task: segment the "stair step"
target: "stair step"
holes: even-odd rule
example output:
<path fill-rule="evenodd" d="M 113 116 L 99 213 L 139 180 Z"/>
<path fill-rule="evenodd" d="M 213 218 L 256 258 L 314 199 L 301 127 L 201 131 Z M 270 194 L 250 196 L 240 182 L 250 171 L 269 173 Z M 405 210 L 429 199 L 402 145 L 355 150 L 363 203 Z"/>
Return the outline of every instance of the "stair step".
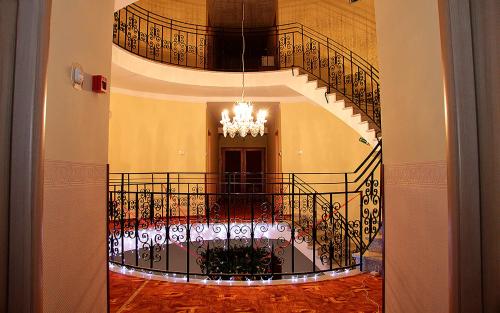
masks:
<path fill-rule="evenodd" d="M 353 112 L 352 107 L 348 106 L 347 106 L 342 109 L 346 112 L 347 112 L 348 115 L 352 116 L 353 114 Z"/>
<path fill-rule="evenodd" d="M 298 75 L 295 77 L 299 79 L 303 82 L 301 83 L 307 83 L 309 82 L 308 77 L 309 76 L 305 75 L 300 74 L 302 75 Z"/>
<path fill-rule="evenodd" d="M 376 144 L 374 137 L 380 134 L 380 128 L 372 120 L 374 109 L 372 104 L 363 104 L 361 108 L 359 107 L 350 100 L 341 94 L 332 90 L 332 93 L 328 94 L 326 93 L 329 91 L 328 84 L 320 80 L 306 71 L 300 68 L 293 68 L 292 71 L 297 80 L 306 84 L 312 84 L 317 92 L 313 95 L 311 100 L 322 105 L 330 112 L 338 116 L 354 129 L 372 145 Z M 353 124 L 348 120 L 352 118 L 354 115 Z M 320 99 L 319 92 L 324 93 Z M 312 86 L 308 85 L 307 89 Z"/>
<path fill-rule="evenodd" d="M 316 90 L 318 87 L 318 85 L 316 80 L 310 80 L 306 83 L 309 85 L 312 85 Z"/>
<path fill-rule="evenodd" d="M 369 247 L 368 246 L 368 251 L 382 253 L 383 247 L 383 238 L 381 235 L 377 235 L 373 240 Z"/>
<path fill-rule="evenodd" d="M 360 118 L 362 118 L 361 114 L 357 113 L 359 114 L 354 114 L 352 117 L 354 121 L 354 122 L 361 123 L 362 119 Z"/>
<path fill-rule="evenodd" d="M 334 93 L 331 93 L 327 94 L 328 101 L 329 103 L 333 103 L 337 101 L 336 94 Z"/>
<path fill-rule="evenodd" d="M 326 83 L 320 80 L 318 80 L 318 82 L 319 86 L 326 87 L 328 87 L 328 83 Z"/>
<path fill-rule="evenodd" d="M 327 88 L 323 86 L 319 86 L 319 84 L 316 89 L 317 91 L 321 91 L 322 94 L 326 94 L 327 92 Z"/>
<path fill-rule="evenodd" d="M 360 127 L 363 131 L 368 131 L 370 128 L 369 123 L 365 121 L 359 123 Z"/>
<path fill-rule="evenodd" d="M 375 271 L 381 273 L 382 276 L 384 276 L 383 260 L 382 253 L 368 251 L 363 254 L 362 267 L 362 271 L 365 272 L 370 272 Z M 355 259 L 358 264 L 360 262 L 360 258 L 359 253 L 354 253 L 353 256 Z"/>
<path fill-rule="evenodd" d="M 367 251 L 363 254 L 363 258 L 367 258 L 377 260 L 377 259 L 382 260 L 382 253 L 380 252 Z M 358 252 L 354 253 L 353 252 L 352 256 L 357 259 L 359 259 L 360 253 Z"/>
<path fill-rule="evenodd" d="M 371 128 L 367 130 L 367 131 L 371 133 L 375 136 L 376 132 L 375 129 Z"/>

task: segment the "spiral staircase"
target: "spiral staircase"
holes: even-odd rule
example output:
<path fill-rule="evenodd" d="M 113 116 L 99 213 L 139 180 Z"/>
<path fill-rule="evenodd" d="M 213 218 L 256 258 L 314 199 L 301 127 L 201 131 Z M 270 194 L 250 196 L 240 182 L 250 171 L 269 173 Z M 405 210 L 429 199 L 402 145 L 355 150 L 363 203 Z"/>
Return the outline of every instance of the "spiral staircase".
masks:
<path fill-rule="evenodd" d="M 271 76 L 267 79 L 256 78 L 256 87 L 261 80 L 263 86 L 284 85 L 335 115 L 360 134 L 369 145 L 376 146 L 377 139 L 381 137 L 380 92 L 378 70 L 363 58 L 339 43 L 299 23 L 292 23 L 265 29 L 248 30 L 250 36 L 264 32 L 264 40 L 271 42 L 269 56 L 261 56 L 273 59 L 272 66 L 263 66 L 247 69 L 252 72 Z M 210 72 L 226 73 L 236 70 L 217 63 L 212 56 L 224 51 L 224 47 L 217 46 L 217 51 L 213 42 L 215 37 L 221 34 L 236 34 L 241 30 L 235 29 L 223 29 L 186 23 L 161 16 L 146 10 L 135 4 L 131 4 L 116 11 L 114 15 L 113 42 L 124 51 L 147 60 L 186 69 L 202 69 L 191 76 L 195 78 L 184 83 L 192 84 L 192 80 L 197 81 L 200 86 L 217 87 L 205 84 L 206 82 L 221 81 L 219 76 L 216 80 L 196 78 L 196 76 L 210 76 Z M 177 74 L 165 74 L 160 78 L 169 77 L 173 79 L 181 78 L 187 74 L 178 72 Z M 137 68 L 137 73 L 145 73 L 146 62 Z M 130 58 L 122 63 L 124 67 L 129 67 L 134 60 Z M 237 87 L 238 78 L 231 84 L 219 87 Z M 113 54 L 113 63 L 117 60 L 115 48 Z M 163 70 L 173 73 L 175 69 Z M 159 72 L 158 68 L 149 72 Z M 227 42 L 228 47 L 233 43 Z"/>
<path fill-rule="evenodd" d="M 370 145 L 375 146 L 380 135 L 380 128 L 361 110 L 353 103 L 339 93 L 333 91 L 329 93 L 328 88 L 322 81 L 316 79 L 306 72 L 299 68 L 295 68 L 291 71 L 296 79 L 292 83 L 287 86 L 301 94 L 306 98 L 314 103 L 319 105 L 340 119 L 363 137 Z"/>
<path fill-rule="evenodd" d="M 298 23 L 278 26 L 269 31 L 275 43 L 273 57 L 276 61 L 275 66 L 257 69 L 247 74 L 248 87 L 263 87 L 284 86 L 336 116 L 360 135 L 366 143 L 379 150 L 367 164 L 369 171 L 360 173 L 361 180 L 357 192 L 366 186 L 373 189 L 373 182 L 382 179 L 373 175 L 380 169 L 381 159 L 381 148 L 379 144 L 381 137 L 380 92 L 377 70 L 364 59 L 340 44 Z M 234 78 L 240 73 L 232 73 L 213 67 L 209 56 L 217 51 L 210 50 L 210 39 L 221 30 L 201 25 L 193 25 L 166 18 L 147 11 L 132 3 L 116 11 L 113 29 L 113 64 L 127 69 L 137 75 L 148 73 L 152 79 L 165 80 L 171 83 L 214 88 L 239 87 L 239 79 Z M 383 228 L 380 215 L 375 226 L 369 225 L 364 229 L 362 224 L 357 231 L 342 215 L 338 214 L 337 218 L 346 232 L 350 233 L 353 238 L 353 245 L 345 248 L 349 255 L 358 263 L 362 264 L 362 270 L 383 272 L 382 256 L 383 238 Z M 326 244 L 320 240 L 331 242 L 332 238 L 318 238 L 319 244 Z M 363 237 L 364 230 L 368 228 L 368 235 Z M 304 181 L 302 185 L 311 188 Z M 353 233 L 361 233 L 357 238 Z M 351 262 L 340 260 L 346 264 Z"/>

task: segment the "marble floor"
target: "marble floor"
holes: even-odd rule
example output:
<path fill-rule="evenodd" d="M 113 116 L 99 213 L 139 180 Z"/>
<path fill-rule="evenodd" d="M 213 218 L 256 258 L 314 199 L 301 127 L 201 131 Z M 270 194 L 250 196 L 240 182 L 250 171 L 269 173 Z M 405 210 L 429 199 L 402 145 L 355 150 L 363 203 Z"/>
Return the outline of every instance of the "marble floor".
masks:
<path fill-rule="evenodd" d="M 254 312 L 258 313 L 277 312 L 311 313 L 316 312 L 382 312 L 382 278 L 364 274 L 326 281 L 289 285 L 236 287 L 175 283 L 144 279 L 110 272 L 110 311 L 114 313 L 131 312 L 158 312 L 195 313 Z"/>

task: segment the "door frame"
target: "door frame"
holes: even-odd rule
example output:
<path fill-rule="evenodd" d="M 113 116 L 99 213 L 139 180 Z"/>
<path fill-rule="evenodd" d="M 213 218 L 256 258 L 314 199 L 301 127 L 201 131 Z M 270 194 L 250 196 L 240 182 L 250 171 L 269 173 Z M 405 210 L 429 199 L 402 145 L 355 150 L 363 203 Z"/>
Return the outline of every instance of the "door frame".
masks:
<path fill-rule="evenodd" d="M 42 228 L 44 176 L 43 172 L 47 68 L 49 47 L 52 0 L 32 1 L 12 1 L 17 8 L 16 14 L 10 5 L 5 6 L 0 16 L 9 18 L 2 19 L 2 25 L 7 25 L 7 32 L 11 24 L 16 22 L 15 36 L 16 50 L 5 50 L 5 54 L 0 57 L 3 60 L 15 54 L 14 65 L 6 81 L 12 80 L 12 84 L 1 84 L 0 89 L 11 99 L 1 104 L 11 107 L 10 146 L 6 152 L 10 152 L 9 172 L 8 229 L 8 247 L 4 247 L 8 256 L 7 262 L 8 272 L 6 287 L 7 303 L 0 296 L 0 311 L 11 312 L 41 312 L 43 308 L 42 295 Z M 0 279 L 4 280 L 2 286 L 6 285 L 3 274 Z"/>
<path fill-rule="evenodd" d="M 240 151 L 241 155 L 241 170 L 245 169 L 241 178 L 241 183 L 244 183 L 246 180 L 246 151 L 261 151 L 262 155 L 263 169 L 262 173 L 266 174 L 267 170 L 267 149 L 264 147 L 248 147 L 250 148 L 242 147 L 221 147 L 219 154 L 219 190 L 223 190 L 221 185 L 224 181 L 225 165 L 225 151 Z"/>
<path fill-rule="evenodd" d="M 267 156 L 267 149 L 264 147 L 253 147 L 249 148 L 243 147 L 222 147 L 220 148 L 219 159 L 219 175 L 224 173 L 225 166 L 225 152 L 228 151 L 240 151 L 242 156 L 241 167 L 242 169 L 246 169 L 246 156 L 244 156 L 246 151 L 262 151 L 263 171 L 261 172 L 266 173 L 267 171 L 267 164 L 266 160 Z"/>

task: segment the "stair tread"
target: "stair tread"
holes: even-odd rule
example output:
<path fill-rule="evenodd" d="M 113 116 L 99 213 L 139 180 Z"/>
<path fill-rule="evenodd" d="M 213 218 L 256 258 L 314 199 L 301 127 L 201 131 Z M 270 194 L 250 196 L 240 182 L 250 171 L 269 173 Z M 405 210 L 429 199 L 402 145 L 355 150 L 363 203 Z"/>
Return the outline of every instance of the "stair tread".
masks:
<path fill-rule="evenodd" d="M 364 253 L 364 257 L 366 258 L 373 259 L 378 259 L 382 260 L 383 256 L 381 252 L 378 252 L 368 251 Z"/>
<path fill-rule="evenodd" d="M 351 110 L 352 115 L 360 114 L 360 123 L 361 127 L 365 127 L 368 129 L 362 129 L 362 131 L 368 132 L 370 137 L 371 134 L 375 134 L 380 131 L 380 127 L 376 125 L 374 121 L 372 120 L 374 111 L 373 104 L 366 104 L 366 108 L 362 109 L 355 103 L 350 100 L 345 96 L 339 92 L 333 91 L 329 88 L 328 84 L 326 84 L 313 75 L 299 67 L 293 68 L 293 72 L 294 76 L 298 77 L 302 77 L 307 76 L 306 83 L 311 84 L 315 84 L 316 90 L 320 90 L 323 92 L 327 93 L 327 102 L 329 102 L 329 95 L 334 95 L 335 103 L 344 102 L 342 110 Z"/>

